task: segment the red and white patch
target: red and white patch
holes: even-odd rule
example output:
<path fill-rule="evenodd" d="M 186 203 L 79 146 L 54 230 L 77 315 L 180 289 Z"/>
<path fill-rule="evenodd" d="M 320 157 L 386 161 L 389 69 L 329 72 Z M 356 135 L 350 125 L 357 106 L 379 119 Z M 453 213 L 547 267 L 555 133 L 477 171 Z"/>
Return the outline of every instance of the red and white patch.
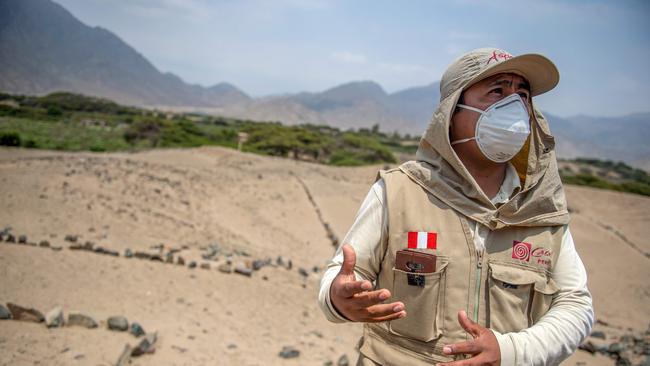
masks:
<path fill-rule="evenodd" d="M 532 245 L 528 243 L 517 241 L 513 241 L 512 254 L 512 259 L 517 259 L 528 262 L 530 259 L 531 253 L 531 249 Z"/>
<path fill-rule="evenodd" d="M 433 232 L 408 232 L 408 249 L 437 249 L 437 233 Z"/>

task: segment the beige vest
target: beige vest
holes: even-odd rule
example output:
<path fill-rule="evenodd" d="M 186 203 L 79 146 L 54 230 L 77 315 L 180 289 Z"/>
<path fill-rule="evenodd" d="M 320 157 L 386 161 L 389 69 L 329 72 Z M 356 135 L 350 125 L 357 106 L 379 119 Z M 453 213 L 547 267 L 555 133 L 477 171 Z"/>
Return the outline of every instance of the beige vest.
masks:
<path fill-rule="evenodd" d="M 389 289 L 392 294 L 390 301 L 403 301 L 408 317 L 386 323 L 369 323 L 364 326 L 364 337 L 360 351 L 365 356 L 382 365 L 430 365 L 436 362 L 446 362 L 455 359 L 442 355 L 442 346 L 466 340 L 470 337 L 457 322 L 457 312 L 464 309 L 470 317 L 481 325 L 503 333 L 519 331 L 537 322 L 548 310 L 557 288 L 550 274 L 557 260 L 566 226 L 536 227 L 507 227 L 489 232 L 485 252 L 477 253 L 467 218 L 459 214 L 413 181 L 399 169 L 379 173 L 386 183 L 388 218 L 388 244 L 375 287 Z M 395 256 L 398 250 L 407 249 L 408 232 L 436 232 L 436 249 L 409 249 L 437 255 L 436 273 L 424 274 L 424 286 L 409 285 L 408 273 L 394 268 Z"/>

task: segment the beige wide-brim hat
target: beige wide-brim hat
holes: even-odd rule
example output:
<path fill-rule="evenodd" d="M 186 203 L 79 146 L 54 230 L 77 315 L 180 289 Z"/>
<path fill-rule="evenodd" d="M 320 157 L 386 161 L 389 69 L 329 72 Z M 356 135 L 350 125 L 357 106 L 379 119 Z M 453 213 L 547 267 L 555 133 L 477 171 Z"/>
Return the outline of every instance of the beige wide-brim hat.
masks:
<path fill-rule="evenodd" d="M 531 96 L 540 95 L 554 88 L 559 83 L 559 73 L 552 61 L 540 54 L 526 54 L 514 56 L 507 52 L 496 48 L 481 48 L 469 52 L 456 59 L 448 68 L 443 75 L 440 85 L 440 97 L 441 101 L 460 89 L 464 89 L 488 77 L 501 73 L 515 73 L 527 79 L 531 88 Z"/>

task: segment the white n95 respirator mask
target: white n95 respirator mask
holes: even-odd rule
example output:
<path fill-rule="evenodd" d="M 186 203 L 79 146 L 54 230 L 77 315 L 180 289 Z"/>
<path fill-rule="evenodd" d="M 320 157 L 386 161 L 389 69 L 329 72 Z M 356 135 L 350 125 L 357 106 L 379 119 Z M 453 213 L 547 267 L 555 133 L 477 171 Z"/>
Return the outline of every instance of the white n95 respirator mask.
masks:
<path fill-rule="evenodd" d="M 489 160 L 499 163 L 505 162 L 510 160 L 520 151 L 524 144 L 530 133 L 530 119 L 528 111 L 521 97 L 517 94 L 513 94 L 493 104 L 483 111 L 483 110 L 462 104 L 457 104 L 458 107 L 474 111 L 481 114 L 477 122 L 474 137 L 462 139 L 451 142 L 451 145 L 467 142 L 475 139 L 480 150 Z"/>

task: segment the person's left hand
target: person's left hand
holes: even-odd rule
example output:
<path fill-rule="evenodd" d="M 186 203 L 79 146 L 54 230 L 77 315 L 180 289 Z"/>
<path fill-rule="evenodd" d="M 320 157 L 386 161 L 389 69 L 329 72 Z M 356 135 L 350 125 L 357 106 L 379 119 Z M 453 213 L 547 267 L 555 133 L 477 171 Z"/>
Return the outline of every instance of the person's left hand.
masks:
<path fill-rule="evenodd" d="M 491 330 L 486 328 L 482 327 L 468 318 L 466 312 L 462 310 L 458 312 L 458 321 L 465 331 L 472 335 L 473 340 L 447 345 L 443 347 L 443 353 L 449 356 L 463 354 L 469 354 L 474 355 L 470 358 L 436 365 L 457 366 L 477 366 L 482 365 L 499 366 L 501 361 L 499 345 L 495 336 Z"/>

